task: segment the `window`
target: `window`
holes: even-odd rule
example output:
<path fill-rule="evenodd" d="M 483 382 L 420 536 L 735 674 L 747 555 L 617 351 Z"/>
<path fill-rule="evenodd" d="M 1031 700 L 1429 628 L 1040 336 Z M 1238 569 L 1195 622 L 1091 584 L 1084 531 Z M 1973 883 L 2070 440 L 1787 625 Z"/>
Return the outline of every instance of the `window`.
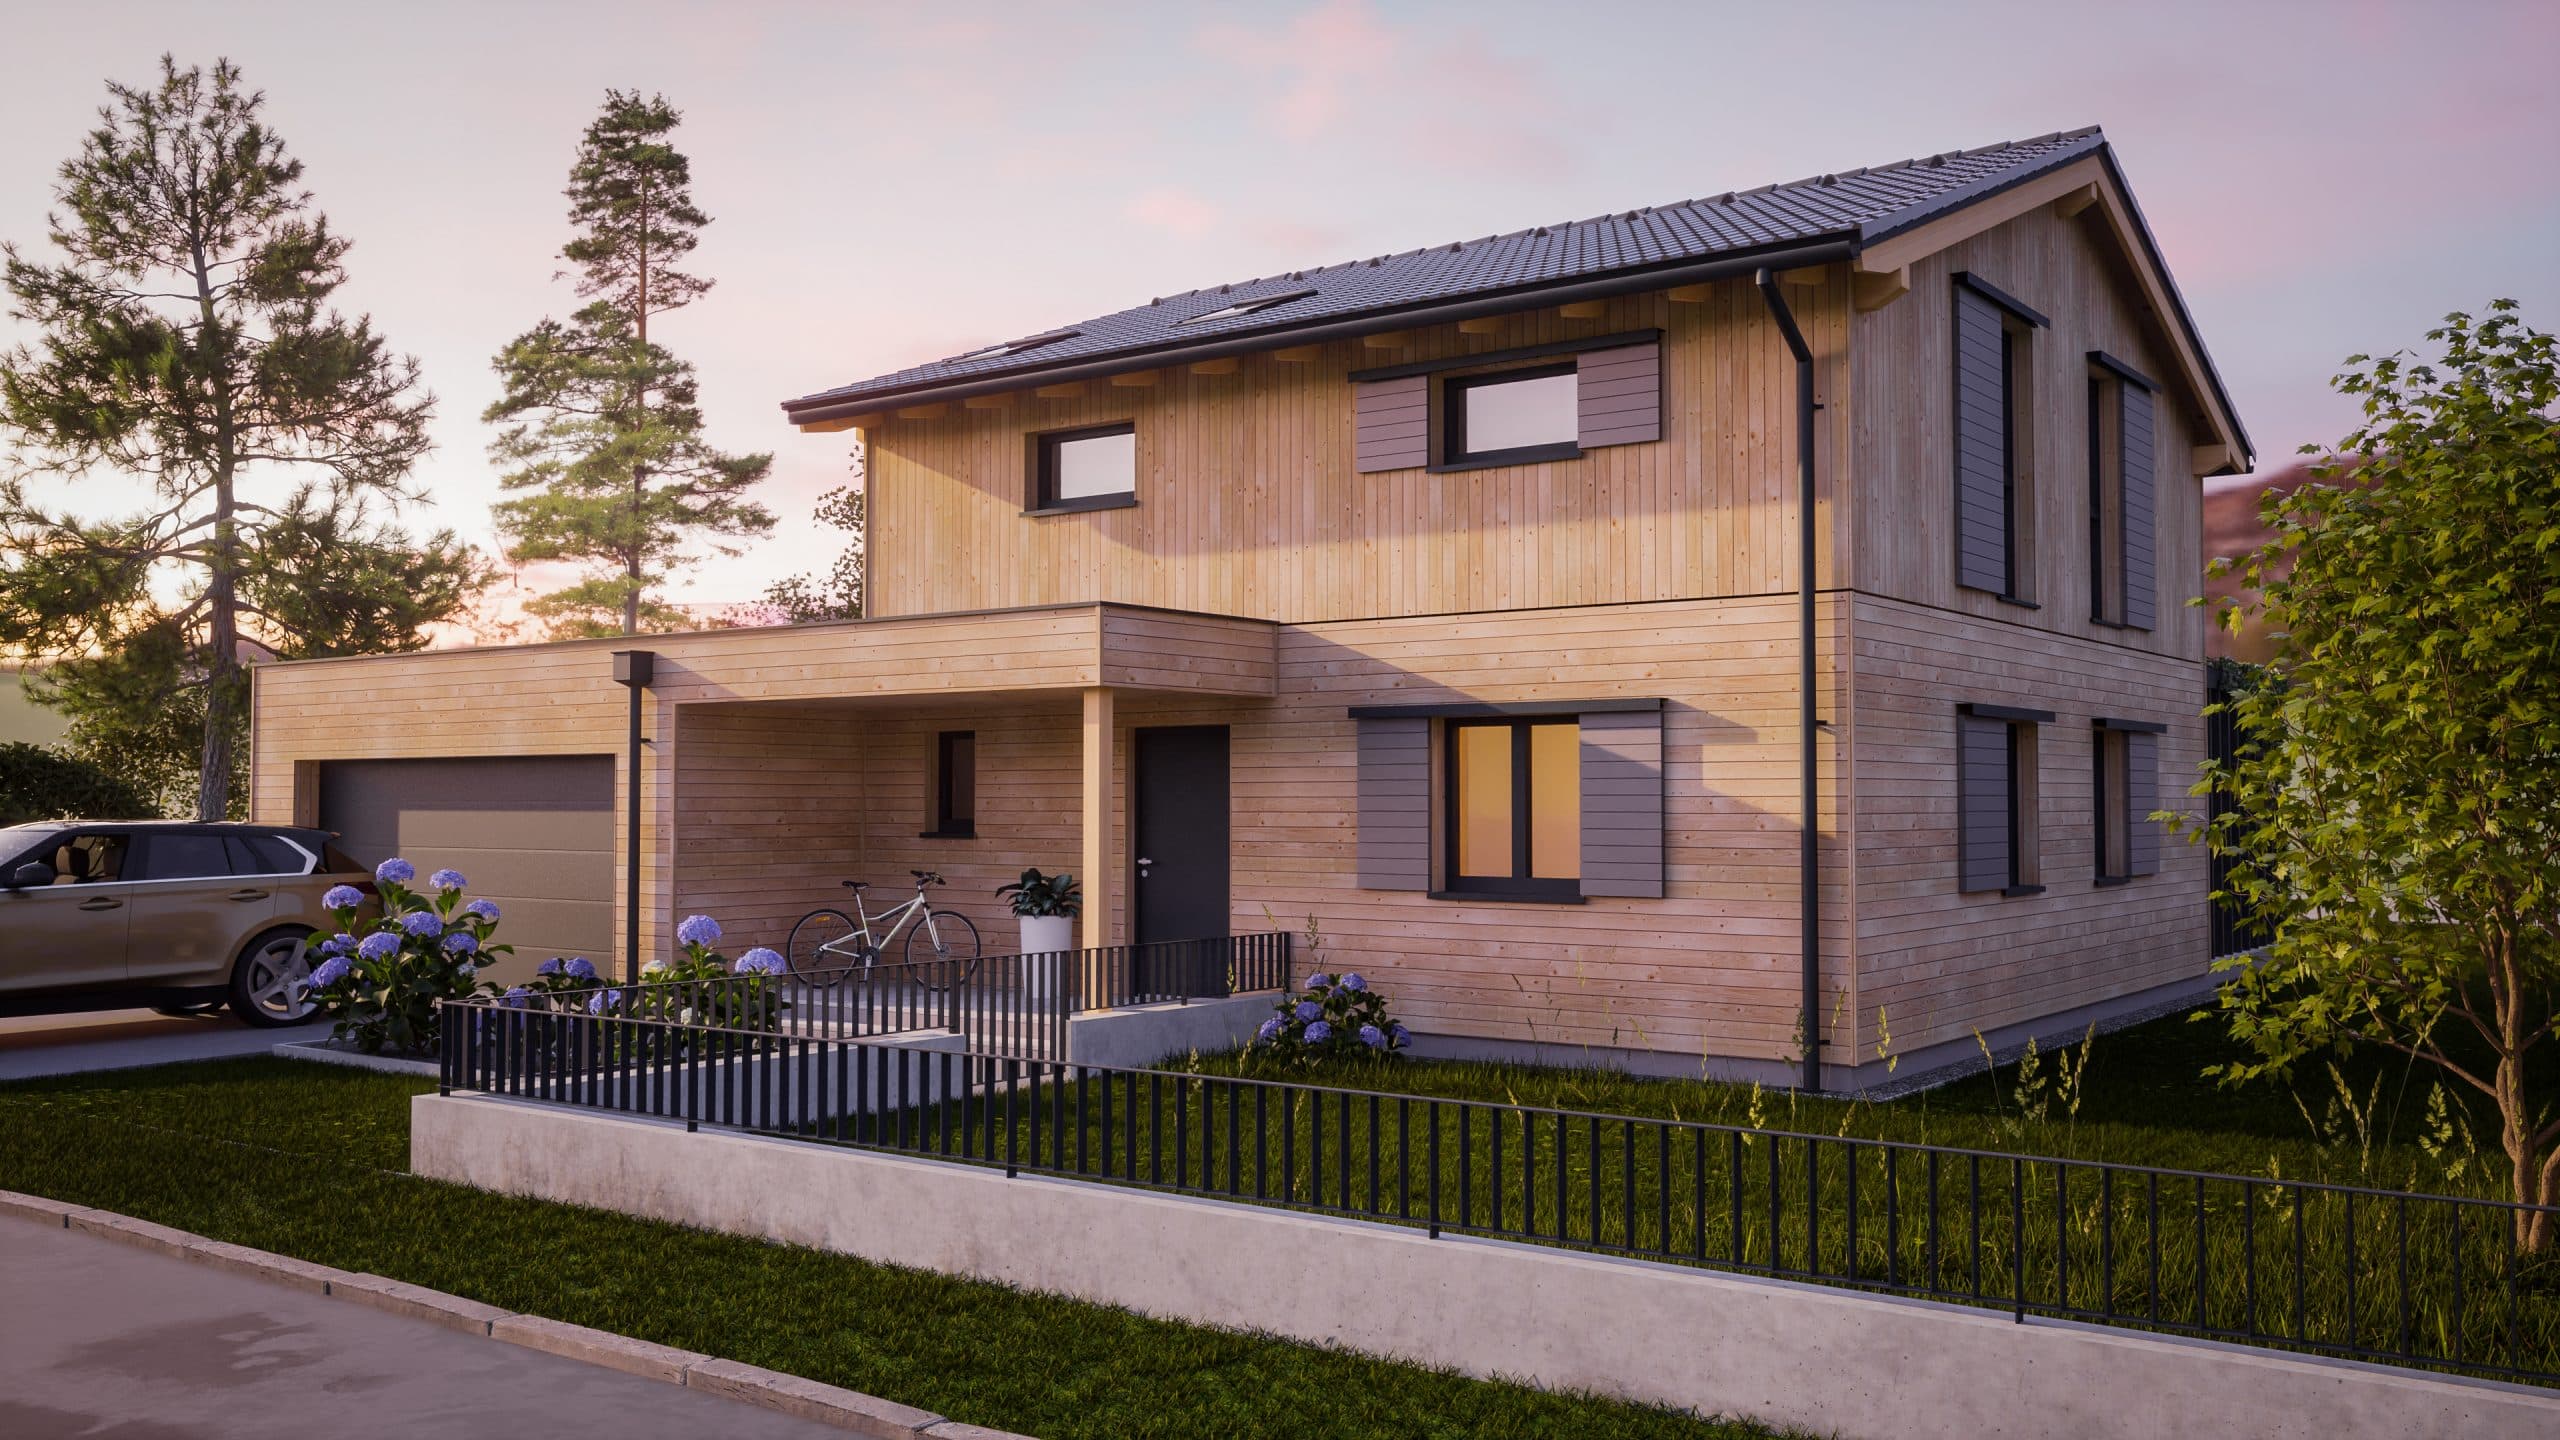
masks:
<path fill-rule="evenodd" d="M 2124 492 L 2122 466 L 2123 381 L 2110 373 L 2094 372 L 2087 380 L 2088 465 L 2091 519 L 2089 539 L 2093 621 L 2119 626 L 2125 622 L 2125 571 Z"/>
<path fill-rule="evenodd" d="M 1241 300 L 1174 322 L 1179 325 L 1191 325 L 1250 314 L 1317 294 L 1314 289 L 1309 288 Z"/>
<path fill-rule="evenodd" d="M 2054 719 L 2050 713 L 1989 705 L 1960 706 L 1958 769 L 1960 891 L 2027 895 L 2041 892 L 2039 726 Z"/>
<path fill-rule="evenodd" d="M 924 838 L 974 837 L 975 789 L 975 736 L 973 731 L 944 731 L 937 734 L 934 772 L 933 829 L 924 832 Z"/>
<path fill-rule="evenodd" d="M 1573 457 L 1579 454 L 1579 383 L 1575 364 L 1450 378 L 1445 391 L 1444 462 L 1453 465 L 1518 463 Z"/>
<path fill-rule="evenodd" d="M 235 832 L 224 837 L 231 873 L 238 876 L 301 875 L 312 871 L 316 859 L 291 841 L 277 835 Z"/>
<path fill-rule="evenodd" d="M 89 833 L 65 837 L 48 852 L 40 851 L 23 856 L 19 862 L 41 861 L 50 865 L 56 872 L 55 884 L 109 883 L 128 878 L 122 871 L 130 842 L 125 835 Z"/>
<path fill-rule="evenodd" d="M 1037 513 L 1101 509 L 1135 504 L 1136 468 L 1135 425 L 1124 423 L 1031 436 L 1033 480 L 1030 510 Z"/>
<path fill-rule="evenodd" d="M 1578 899 L 1581 867 L 1580 725 L 1574 720 L 1451 721 L 1447 724 L 1446 769 L 1447 838 L 1445 848 L 1446 888 L 1452 893 L 1505 895 L 1533 899 Z"/>
<path fill-rule="evenodd" d="M 1070 329 L 997 344 L 950 358 L 942 363 L 953 364 L 1020 354 L 1078 336 L 1081 332 Z"/>
<path fill-rule="evenodd" d="M 2094 731 L 2095 879 L 2101 883 L 2117 883 L 2131 878 L 2128 741 L 2126 732 L 2099 728 Z"/>
<path fill-rule="evenodd" d="M 2101 885 L 2119 884 L 2158 871 L 2158 827 L 2149 819 L 2157 803 L 2158 742 L 2166 727 L 2154 723 L 2100 718 L 2093 725 L 2094 882 Z"/>
<path fill-rule="evenodd" d="M 2034 330 L 2046 324 L 2043 316 L 1969 275 L 1959 275 L 1955 295 L 1955 455 L 1957 514 L 1957 570 L 1959 583 L 2019 604 L 2035 604 Z"/>
<path fill-rule="evenodd" d="M 144 836 L 134 879 L 148 881 L 225 878 L 233 874 L 232 859 L 220 833 L 182 832 L 155 832 Z"/>

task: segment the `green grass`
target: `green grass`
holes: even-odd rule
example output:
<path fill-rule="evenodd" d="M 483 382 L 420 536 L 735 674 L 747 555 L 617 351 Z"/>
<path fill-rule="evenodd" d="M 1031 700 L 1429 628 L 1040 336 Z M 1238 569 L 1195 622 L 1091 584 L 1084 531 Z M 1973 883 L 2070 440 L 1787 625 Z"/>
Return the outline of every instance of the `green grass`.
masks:
<path fill-rule="evenodd" d="M 497 1196 L 406 1175 L 408 1099 L 431 1086 L 404 1078 L 255 1058 L 0 1086 L 0 1186 L 108 1209 L 341 1268 L 379 1273 L 491 1303 L 798 1374 L 994 1427 L 1047 1437 L 1611 1436 L 1733 1440 L 1770 1433 L 1617 1402 L 1473 1380 L 1304 1344 L 1179 1324 L 997 1286 L 544 1202 Z"/>

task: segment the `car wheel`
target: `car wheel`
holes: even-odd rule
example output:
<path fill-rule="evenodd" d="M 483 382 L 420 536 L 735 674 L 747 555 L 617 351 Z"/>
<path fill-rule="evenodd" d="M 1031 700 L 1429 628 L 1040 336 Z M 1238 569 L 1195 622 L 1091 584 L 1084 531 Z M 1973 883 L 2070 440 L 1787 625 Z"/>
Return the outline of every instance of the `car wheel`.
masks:
<path fill-rule="evenodd" d="M 311 930 L 288 927 L 264 932 L 251 941 L 235 964 L 230 985 L 230 1008 L 245 1022 L 253 1026 L 272 1027 L 296 1024 L 308 1018 L 316 1009 L 305 994 L 310 967 L 307 945 Z"/>

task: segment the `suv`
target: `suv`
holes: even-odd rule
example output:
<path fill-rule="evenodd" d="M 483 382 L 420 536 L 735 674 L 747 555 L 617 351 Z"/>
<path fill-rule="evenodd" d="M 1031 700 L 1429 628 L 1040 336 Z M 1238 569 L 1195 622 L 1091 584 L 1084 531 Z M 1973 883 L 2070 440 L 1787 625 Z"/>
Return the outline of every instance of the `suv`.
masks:
<path fill-rule="evenodd" d="M 226 1003 L 251 1026 L 285 1026 L 308 1018 L 306 940 L 319 927 L 332 925 L 321 898 L 334 884 L 351 884 L 371 894 L 371 877 L 335 849 L 326 830 L 235 823 L 58 821 L 0 828 L 0 1015 L 148 1006 L 184 1013 Z"/>

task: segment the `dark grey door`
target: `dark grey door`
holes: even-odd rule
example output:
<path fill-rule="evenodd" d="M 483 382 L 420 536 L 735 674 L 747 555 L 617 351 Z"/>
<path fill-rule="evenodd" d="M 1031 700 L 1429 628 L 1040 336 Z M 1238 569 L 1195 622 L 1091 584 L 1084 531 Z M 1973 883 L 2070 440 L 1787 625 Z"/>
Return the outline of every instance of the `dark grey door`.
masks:
<path fill-rule="evenodd" d="M 1135 938 L 1140 942 L 1204 938 L 1229 934 L 1229 731 L 1223 726 L 1138 728 L 1134 733 Z"/>

